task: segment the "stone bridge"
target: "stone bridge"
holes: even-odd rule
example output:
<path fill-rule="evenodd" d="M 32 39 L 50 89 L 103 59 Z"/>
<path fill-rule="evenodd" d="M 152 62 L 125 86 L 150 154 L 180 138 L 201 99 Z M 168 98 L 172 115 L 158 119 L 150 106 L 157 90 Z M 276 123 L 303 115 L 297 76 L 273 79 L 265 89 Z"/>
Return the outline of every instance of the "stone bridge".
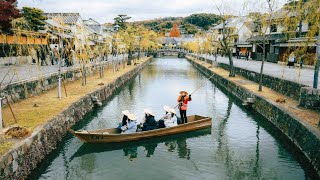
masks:
<path fill-rule="evenodd" d="M 158 49 L 156 52 L 156 57 L 171 56 L 177 56 L 181 58 L 185 57 L 185 56 L 187 53 L 187 51 L 180 49 Z"/>

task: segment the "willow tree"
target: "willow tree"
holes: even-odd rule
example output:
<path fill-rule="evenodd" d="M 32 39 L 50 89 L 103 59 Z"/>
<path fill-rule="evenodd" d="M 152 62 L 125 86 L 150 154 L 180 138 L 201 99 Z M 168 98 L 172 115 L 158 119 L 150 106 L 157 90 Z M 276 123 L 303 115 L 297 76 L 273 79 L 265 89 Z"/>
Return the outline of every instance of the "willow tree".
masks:
<path fill-rule="evenodd" d="M 128 61 L 127 65 L 131 65 L 132 64 L 133 54 L 134 51 L 137 43 L 137 38 L 136 31 L 133 26 L 129 26 L 124 30 L 120 30 L 119 33 L 120 38 L 122 42 L 123 42 L 128 53 Z"/>
<path fill-rule="evenodd" d="M 158 34 L 155 32 L 151 30 L 145 29 L 143 32 L 141 43 L 141 47 L 144 51 L 148 51 L 148 55 L 149 54 L 151 50 L 152 51 L 158 48 L 159 48 L 158 39 Z"/>
<path fill-rule="evenodd" d="M 227 9 L 228 9 L 225 5 L 230 3 L 225 2 L 221 2 L 221 6 L 217 6 L 219 5 L 214 1 L 213 1 L 217 10 L 218 10 L 220 17 L 220 24 L 217 26 L 221 29 L 218 29 L 219 33 L 221 33 L 221 38 L 218 39 L 218 42 L 220 47 L 227 56 L 229 60 L 229 67 L 230 65 L 229 73 L 229 77 L 235 77 L 235 71 L 233 63 L 233 59 L 232 52 L 230 46 L 232 45 L 233 41 L 233 29 L 227 27 L 228 23 L 233 16 L 229 14 L 228 15 Z"/>
<path fill-rule="evenodd" d="M 257 44 L 262 50 L 262 58 L 260 70 L 259 85 L 258 91 L 262 91 L 263 77 L 264 63 L 266 59 L 267 46 L 266 48 L 266 46 L 268 42 L 267 35 L 271 34 L 272 28 L 273 23 L 279 23 L 275 21 L 277 15 L 281 14 L 281 11 L 278 11 L 278 14 L 275 14 L 276 9 L 277 9 L 279 4 L 278 0 L 263 0 L 255 1 L 257 0 L 253 0 L 249 3 L 247 3 L 252 5 L 251 9 L 255 11 L 255 12 L 249 14 L 248 18 L 248 22 L 253 24 L 253 31 L 259 38 L 259 42 L 263 45 Z M 262 13 L 256 13 L 260 11 L 266 11 Z"/>

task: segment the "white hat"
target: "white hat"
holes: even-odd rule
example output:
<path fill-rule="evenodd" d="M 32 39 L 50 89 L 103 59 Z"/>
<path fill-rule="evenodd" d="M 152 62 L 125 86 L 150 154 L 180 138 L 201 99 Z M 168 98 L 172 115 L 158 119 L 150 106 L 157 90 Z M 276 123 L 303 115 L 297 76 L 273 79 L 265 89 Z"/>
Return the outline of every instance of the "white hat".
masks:
<path fill-rule="evenodd" d="M 123 110 L 125 111 L 122 111 L 122 114 L 127 116 L 131 113 L 127 110 Z"/>
<path fill-rule="evenodd" d="M 151 114 L 149 115 L 155 116 L 153 112 L 151 111 L 153 110 L 148 109 L 144 109 L 144 113 L 147 114 Z"/>
<path fill-rule="evenodd" d="M 169 109 L 172 109 L 168 106 L 164 106 L 164 110 L 167 112 L 171 112 L 171 110 Z"/>
<path fill-rule="evenodd" d="M 170 112 L 174 114 L 176 114 L 176 112 L 174 108 L 170 108 Z"/>
<path fill-rule="evenodd" d="M 128 114 L 128 119 L 133 120 L 131 121 L 136 121 L 137 120 L 137 116 L 134 114 Z"/>

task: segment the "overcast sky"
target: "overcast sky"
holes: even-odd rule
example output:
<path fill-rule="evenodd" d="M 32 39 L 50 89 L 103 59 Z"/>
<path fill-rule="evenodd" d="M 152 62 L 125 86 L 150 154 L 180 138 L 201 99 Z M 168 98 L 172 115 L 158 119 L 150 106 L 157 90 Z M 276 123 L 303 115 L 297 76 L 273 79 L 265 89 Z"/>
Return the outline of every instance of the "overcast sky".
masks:
<path fill-rule="evenodd" d="M 102 23 L 109 22 L 113 22 L 113 18 L 119 14 L 126 14 L 132 17 L 131 21 L 144 20 L 170 16 L 174 17 L 181 16 L 187 16 L 193 13 L 218 13 L 213 0 L 18 0 L 18 7 L 20 8 L 24 6 L 35 7 L 39 8 L 47 12 L 79 12 L 84 19 L 92 18 Z M 238 14 L 244 11 L 238 7 L 243 7 L 243 5 L 246 0 L 215 0 L 218 6 L 228 4 L 228 11 Z"/>

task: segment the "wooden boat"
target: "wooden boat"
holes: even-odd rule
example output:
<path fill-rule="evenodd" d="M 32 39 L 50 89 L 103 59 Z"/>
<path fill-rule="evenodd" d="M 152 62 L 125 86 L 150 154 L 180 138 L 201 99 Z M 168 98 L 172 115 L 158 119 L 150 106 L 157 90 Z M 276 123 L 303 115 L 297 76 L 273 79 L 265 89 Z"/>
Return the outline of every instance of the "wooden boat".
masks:
<path fill-rule="evenodd" d="M 74 131 L 69 129 L 70 132 L 82 141 L 88 143 L 113 143 L 128 142 L 157 137 L 161 137 L 169 135 L 177 134 L 206 128 L 211 127 L 212 122 L 212 118 L 197 115 L 188 116 L 188 123 L 179 125 L 174 127 L 164 128 L 147 131 L 138 132 L 131 134 L 121 134 L 117 128 L 104 129 L 98 130 L 87 131 L 87 130 Z"/>

